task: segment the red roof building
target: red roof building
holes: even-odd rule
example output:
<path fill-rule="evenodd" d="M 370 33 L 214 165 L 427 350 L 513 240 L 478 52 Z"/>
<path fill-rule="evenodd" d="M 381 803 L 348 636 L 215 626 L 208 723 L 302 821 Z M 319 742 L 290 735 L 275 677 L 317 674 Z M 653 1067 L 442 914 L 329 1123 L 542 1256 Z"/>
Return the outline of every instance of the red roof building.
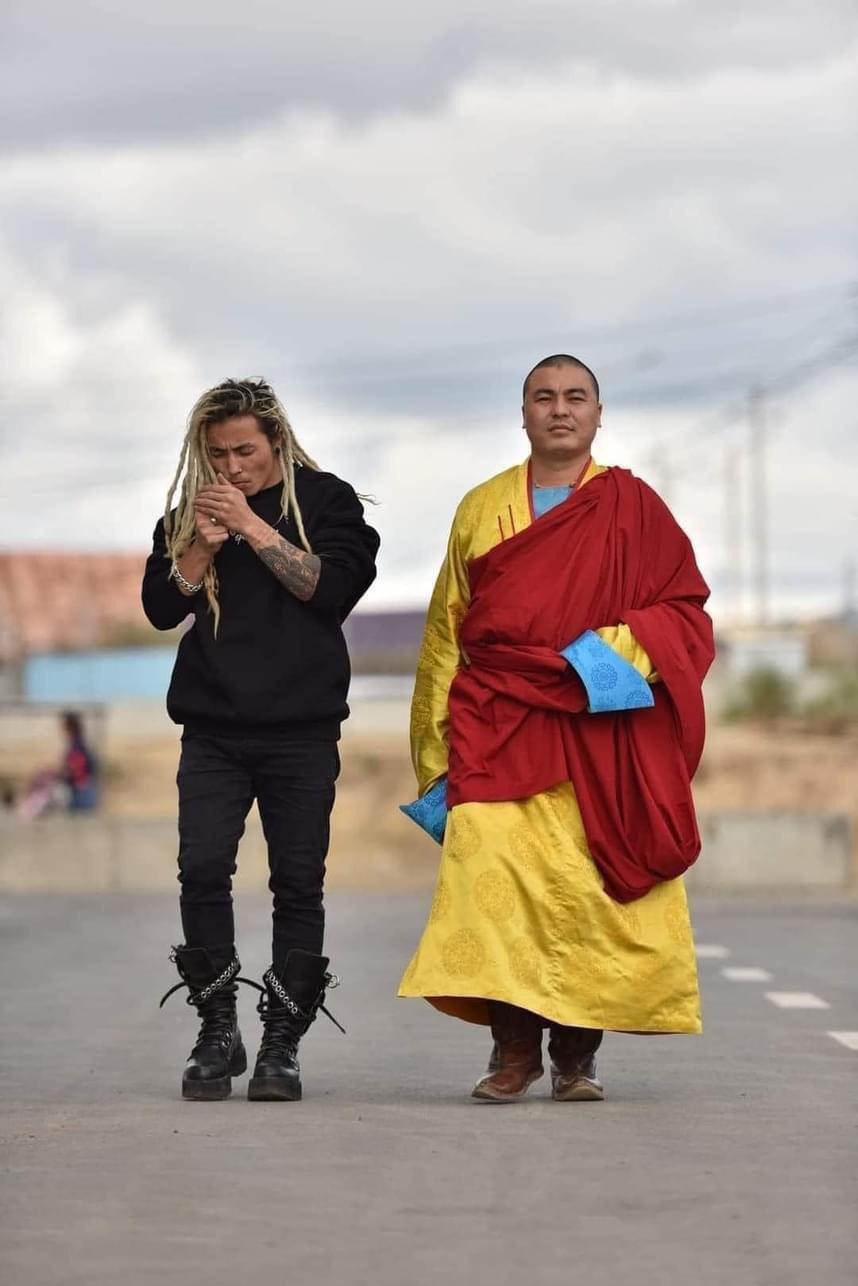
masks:
<path fill-rule="evenodd" d="M 141 553 L 46 551 L 0 551 L 0 661 L 13 661 L 36 652 L 97 647 L 138 636 L 143 641 L 149 628 L 140 603 L 140 588 L 146 555 Z"/>

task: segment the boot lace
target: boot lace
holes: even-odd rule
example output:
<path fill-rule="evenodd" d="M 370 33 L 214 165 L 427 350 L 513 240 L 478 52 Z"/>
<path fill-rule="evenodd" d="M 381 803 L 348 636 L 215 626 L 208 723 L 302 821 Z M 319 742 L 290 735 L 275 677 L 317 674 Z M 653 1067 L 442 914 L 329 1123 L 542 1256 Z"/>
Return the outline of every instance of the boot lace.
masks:
<path fill-rule="evenodd" d="M 259 988 L 262 993 L 257 1007 L 264 1029 L 259 1055 L 284 1056 L 294 1056 L 301 1038 L 315 1019 L 318 1011 L 322 1011 L 338 1029 L 345 1034 L 345 1029 L 324 1005 L 323 1000 L 327 990 L 339 987 L 339 977 L 333 974 L 325 974 L 320 992 L 308 1010 L 303 1010 L 288 993 L 273 970 L 269 969 L 262 977 L 267 989 Z"/>
<path fill-rule="evenodd" d="M 224 1052 L 228 1051 L 234 1037 L 237 1020 L 235 1002 L 237 988 L 230 987 L 196 1006 L 202 1021 L 191 1056 L 195 1055 L 204 1047 L 219 1046 Z M 189 996 L 188 1002 L 193 1003 Z"/>
<path fill-rule="evenodd" d="M 239 976 L 240 964 L 238 957 L 234 956 L 231 962 L 213 982 L 200 989 L 196 989 L 188 982 L 182 981 L 170 988 L 160 1000 L 159 1009 L 174 994 L 183 988 L 187 989 L 186 1003 L 196 1009 L 202 1021 L 192 1055 L 196 1054 L 201 1047 L 215 1045 L 227 1051 L 232 1040 L 237 1020 L 235 1003 L 237 994 L 237 983 L 248 985 L 260 991 L 264 991 L 256 982 Z M 170 961 L 175 964 L 177 960 L 175 948 L 170 951 Z"/>

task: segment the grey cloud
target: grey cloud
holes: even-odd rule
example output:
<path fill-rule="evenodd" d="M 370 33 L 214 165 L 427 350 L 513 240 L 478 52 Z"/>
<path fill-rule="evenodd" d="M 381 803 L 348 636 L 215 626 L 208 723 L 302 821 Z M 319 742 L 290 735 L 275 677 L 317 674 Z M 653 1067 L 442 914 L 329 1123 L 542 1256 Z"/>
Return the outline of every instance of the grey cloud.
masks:
<path fill-rule="evenodd" d="M 536 75 L 570 61 L 598 76 L 627 75 L 647 79 L 679 79 L 722 67 L 782 69 L 825 59 L 855 36 L 855 14 L 849 0 L 818 0 L 810 20 L 805 0 L 637 0 L 608 0 L 575 6 L 564 0 L 437 0 L 419 7 L 394 0 L 366 0 L 358 6 L 335 0 L 304 3 L 246 0 L 240 5 L 216 0 L 151 0 L 147 4 L 67 3 L 63 0 L 13 0 L 5 5 L 0 39 L 0 144 L 8 149 L 210 137 L 247 128 L 294 110 L 325 110 L 351 122 L 398 110 L 418 110 L 437 103 L 464 77 L 487 65 Z"/>
<path fill-rule="evenodd" d="M 56 9 L 55 47 L 22 99 L 21 134 L 40 146 L 8 156 L 0 174 L 1 258 L 8 323 L 0 342 L 4 476 L 14 492 L 0 534 L 12 541 L 137 545 L 148 536 L 176 461 L 184 416 L 198 390 L 228 374 L 265 373 L 281 392 L 308 450 L 385 501 L 376 514 L 385 536 L 385 582 L 395 573 L 418 601 L 427 588 L 454 504 L 464 488 L 516 459 L 522 448 L 517 411 L 523 370 L 545 352 L 571 348 L 599 371 L 607 403 L 605 457 L 649 471 L 654 449 L 669 444 L 680 501 L 707 564 L 717 563 L 722 520 L 718 487 L 724 445 L 742 441 L 744 408 L 725 414 L 752 378 L 771 379 L 853 327 L 855 184 L 846 164 L 853 62 L 839 49 L 840 7 L 828 4 L 798 24 L 794 5 L 623 4 L 593 4 L 574 21 L 590 70 L 560 68 L 556 23 L 523 33 L 516 6 L 492 6 L 493 20 L 465 28 L 442 0 L 431 7 L 364 5 L 360 19 L 378 32 L 372 49 L 345 5 L 312 10 L 332 39 L 264 7 L 274 35 L 292 24 L 290 48 L 262 40 L 249 78 L 244 44 L 188 3 L 173 5 L 174 26 L 118 26 L 107 6 Z M 844 479 L 854 457 L 854 386 L 840 369 L 772 403 L 794 492 L 780 487 L 773 506 L 778 573 L 829 566 L 846 546 Z M 47 22 L 48 5 L 19 6 L 18 51 L 34 19 Z M 525 91 L 487 69 L 513 63 L 531 78 Z M 273 112 L 313 101 L 329 113 L 269 119 Z M 395 109 L 446 95 L 436 110 L 398 114 Z M 810 535 L 793 531 L 797 510 L 814 510 Z M 252 1 L 242 12 L 252 26 L 263 8 Z M 810 444 L 819 467 L 805 478 Z M 88 69 L 81 49 L 99 55 Z"/>
<path fill-rule="evenodd" d="M 17 162 L 0 181 L 0 197 L 10 250 L 33 278 L 61 294 L 76 323 L 85 326 L 131 299 L 151 298 L 163 323 L 217 378 L 228 373 L 266 373 L 316 405 L 325 400 L 370 414 L 496 414 L 515 404 L 523 371 L 544 352 L 572 348 L 600 372 L 609 402 L 700 405 L 723 397 L 732 385 L 770 376 L 807 352 L 818 335 L 838 334 L 853 318 L 847 279 L 855 273 L 852 228 L 854 200 L 840 176 L 843 124 L 819 140 L 809 133 L 783 146 L 797 112 L 821 134 L 826 103 L 845 78 L 838 75 L 772 93 L 762 104 L 755 86 L 738 86 L 727 106 L 689 93 L 665 98 L 590 121 L 595 154 L 573 164 L 570 140 L 544 137 L 551 102 L 519 133 L 528 168 L 509 156 L 503 118 L 493 121 L 493 105 L 466 122 L 447 113 L 358 136 L 283 126 L 254 137 L 251 149 L 234 140 L 216 146 Z M 763 120 L 745 123 L 741 89 Z M 557 111 L 572 108 L 559 89 Z M 707 142 L 717 130 L 719 151 Z"/>

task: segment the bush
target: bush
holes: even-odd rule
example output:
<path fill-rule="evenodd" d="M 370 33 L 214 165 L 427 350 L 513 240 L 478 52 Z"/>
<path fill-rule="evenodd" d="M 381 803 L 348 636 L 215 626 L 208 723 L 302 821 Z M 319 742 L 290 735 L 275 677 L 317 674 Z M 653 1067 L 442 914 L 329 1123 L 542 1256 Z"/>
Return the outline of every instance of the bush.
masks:
<path fill-rule="evenodd" d="M 805 704 L 801 710 L 802 720 L 810 730 L 835 734 L 842 734 L 858 726 L 858 670 L 850 669 L 836 672 L 831 675 L 831 686 L 824 694 Z"/>
<path fill-rule="evenodd" d="M 794 712 L 795 701 L 793 682 L 777 671 L 767 668 L 760 668 L 750 671 L 742 681 L 735 696 L 726 709 L 726 717 L 733 720 L 754 719 L 769 724 Z"/>

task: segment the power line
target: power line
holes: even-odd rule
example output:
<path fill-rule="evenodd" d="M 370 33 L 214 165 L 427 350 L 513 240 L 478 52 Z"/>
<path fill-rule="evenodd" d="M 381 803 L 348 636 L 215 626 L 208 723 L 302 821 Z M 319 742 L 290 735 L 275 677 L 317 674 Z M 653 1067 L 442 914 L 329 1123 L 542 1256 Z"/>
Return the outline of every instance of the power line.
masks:
<path fill-rule="evenodd" d="M 751 381 L 767 399 L 774 399 L 803 385 L 824 371 L 839 365 L 858 354 L 858 335 L 852 334 L 837 341 L 821 353 L 808 357 L 766 381 Z M 668 438 L 662 440 L 659 447 L 673 452 L 700 451 L 701 443 L 709 445 L 707 440 L 719 435 L 743 419 L 747 403 L 745 395 L 710 414 L 696 424 L 678 430 L 675 440 Z M 688 475 L 693 467 L 693 463 L 677 464 L 674 459 L 674 467 L 678 475 Z"/>

